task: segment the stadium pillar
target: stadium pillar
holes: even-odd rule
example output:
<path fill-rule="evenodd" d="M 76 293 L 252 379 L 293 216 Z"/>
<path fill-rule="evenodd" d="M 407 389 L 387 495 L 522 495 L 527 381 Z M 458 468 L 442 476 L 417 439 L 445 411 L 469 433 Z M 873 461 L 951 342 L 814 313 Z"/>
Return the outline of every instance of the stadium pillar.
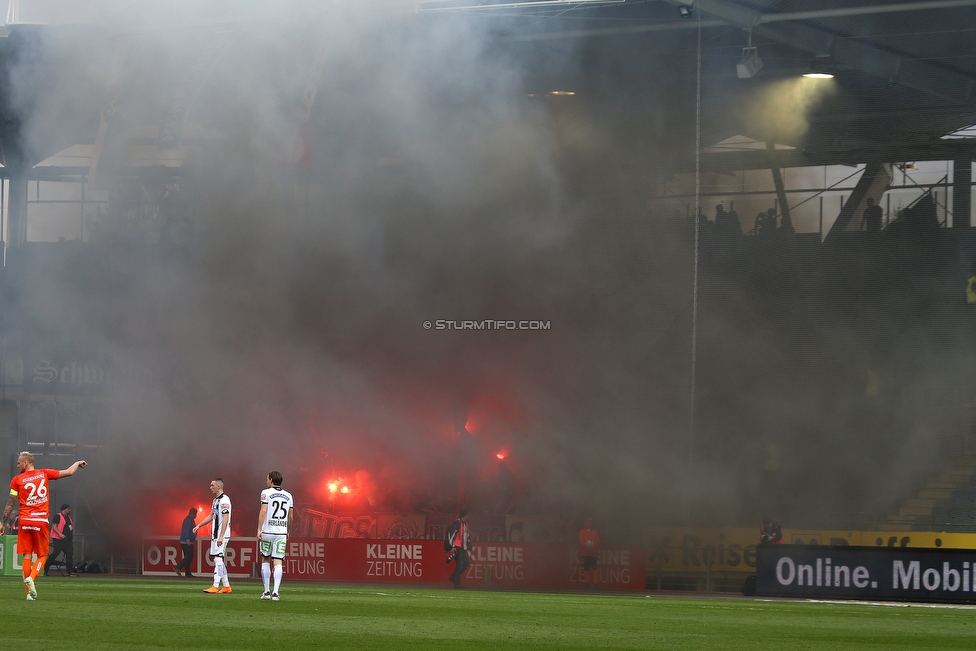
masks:
<path fill-rule="evenodd" d="M 28 179 L 25 168 L 17 168 L 12 169 L 9 181 L 8 226 L 7 230 L 8 244 L 9 248 L 18 250 L 22 248 L 27 238 L 27 211 Z"/>
<path fill-rule="evenodd" d="M 968 156 L 964 159 L 954 159 L 953 192 L 953 228 L 967 228 L 972 226 L 971 220 L 972 170 L 972 156 Z"/>
<path fill-rule="evenodd" d="M 771 141 L 766 141 L 766 148 L 769 155 L 769 162 L 780 207 L 780 214 L 792 224 L 792 220 L 789 206 L 785 192 L 785 187 L 780 168 L 777 165 L 775 159 L 775 144 Z"/>

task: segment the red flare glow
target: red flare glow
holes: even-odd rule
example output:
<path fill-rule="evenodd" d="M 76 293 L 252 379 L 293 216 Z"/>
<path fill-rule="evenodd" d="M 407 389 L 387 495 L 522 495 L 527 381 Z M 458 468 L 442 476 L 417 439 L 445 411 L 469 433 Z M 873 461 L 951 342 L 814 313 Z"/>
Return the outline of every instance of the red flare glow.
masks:
<path fill-rule="evenodd" d="M 363 488 L 362 482 L 359 477 L 365 471 L 357 471 L 355 479 L 348 479 L 345 477 L 334 477 L 326 480 L 323 485 L 327 490 L 327 499 L 331 504 L 341 503 L 347 506 L 353 503 L 351 500 L 358 499 Z"/>

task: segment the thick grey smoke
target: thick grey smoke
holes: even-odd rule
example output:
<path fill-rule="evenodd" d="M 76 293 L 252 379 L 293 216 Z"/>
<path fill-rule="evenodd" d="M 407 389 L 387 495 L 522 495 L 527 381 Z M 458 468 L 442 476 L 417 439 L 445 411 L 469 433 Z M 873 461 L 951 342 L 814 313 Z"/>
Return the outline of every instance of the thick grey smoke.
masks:
<path fill-rule="evenodd" d="M 102 462 L 125 483 L 149 488 L 221 474 L 252 480 L 273 465 L 304 479 L 309 492 L 331 473 L 368 469 L 380 487 L 374 508 L 450 508 L 491 492 L 479 484 L 493 481 L 494 448 L 507 448 L 522 477 L 526 505 L 613 502 L 614 487 L 593 488 L 610 476 L 623 477 L 629 491 L 646 488 L 647 469 L 620 445 L 640 445 L 651 418 L 631 413 L 652 389 L 628 346 L 646 334 L 666 335 L 641 314 L 619 317 L 634 310 L 634 292 L 651 281 L 618 277 L 621 244 L 639 257 L 643 227 L 568 189 L 554 107 L 537 98 L 518 60 L 493 40 L 486 21 L 461 15 L 434 19 L 349 7 L 283 15 L 218 29 L 160 26 L 127 5 L 126 13 L 107 11 L 116 41 L 128 39 L 117 83 L 109 71 L 118 46 L 105 43 L 76 75 L 60 74 L 25 124 L 27 146 L 39 150 L 58 129 L 57 107 L 90 88 L 119 96 L 98 170 L 109 201 L 91 228 L 90 245 L 99 259 L 92 274 L 31 278 L 30 308 L 66 348 L 80 346 L 107 357 L 133 381 L 117 388 Z M 152 142 L 187 73 L 209 46 L 220 52 L 192 101 L 183 128 L 185 160 L 180 179 L 153 183 L 132 164 Z M 540 332 L 424 330 L 425 320 L 538 320 L 550 325 Z M 489 422 L 471 459 L 455 445 L 456 414 L 460 409 Z M 47 45 L 65 52 L 80 47 L 91 31 L 65 29 Z M 314 131 L 310 160 L 289 166 L 290 141 Z M 482 476 L 458 497 L 458 476 L 472 468 Z M 310 78 L 317 92 L 306 119 L 299 114 Z M 38 97 L 30 77 L 22 75 L 23 96 Z M 675 294 L 666 277 L 655 279 L 657 293 Z M 579 133 L 589 128 L 582 119 L 569 119 Z"/>
<path fill-rule="evenodd" d="M 852 354 L 866 349 L 865 331 L 841 320 L 815 328 L 836 366 L 807 350 L 800 355 L 763 298 L 763 278 L 702 277 L 696 439 L 689 425 L 693 252 L 688 226 L 645 210 L 644 199 L 668 173 L 668 160 L 686 160 L 693 147 L 684 77 L 694 66 L 693 52 L 679 62 L 661 37 L 637 66 L 630 45 L 561 44 L 547 52 L 501 39 L 497 24 L 470 14 L 431 17 L 397 13 L 382 3 L 304 4 L 235 7 L 129 2 L 99 4 L 100 28 L 52 29 L 44 44 L 67 64 L 40 90 L 28 64 L 13 65 L 14 104 L 21 100 L 27 149 L 95 142 L 97 119 L 67 121 L 75 97 L 97 106 L 117 94 L 97 180 L 108 200 L 90 229 L 86 254 L 27 279 L 19 300 L 30 318 L 19 335 L 108 358 L 124 380 L 111 395 L 109 435 L 90 471 L 93 497 L 115 498 L 116 485 L 177 500 L 204 491 L 211 475 L 223 475 L 236 494 L 259 490 L 263 474 L 277 466 L 309 502 L 328 476 L 367 470 L 375 486 L 371 509 L 456 508 L 460 475 L 472 470 L 467 497 L 489 511 L 495 451 L 505 449 L 521 483 L 521 509 L 549 513 L 593 512 L 634 525 L 657 521 L 748 522 L 763 507 L 798 515 L 818 504 L 824 467 L 802 467 L 803 460 L 836 459 L 826 483 L 860 472 L 877 477 L 857 461 L 872 457 L 871 445 L 823 440 L 857 431 L 861 375 L 878 362 Z M 152 174 L 138 161 L 162 155 L 160 129 L 192 69 L 211 50 L 213 63 L 187 103 L 180 175 Z M 901 424 L 884 475 L 896 483 L 918 474 L 911 462 L 932 448 L 927 430 Z M 425 320 L 544 320 L 550 330 L 425 330 Z M 887 488 L 865 481 L 826 491 L 837 502 L 879 503 Z M 471 459 L 455 439 L 466 419 L 477 442 Z M 569 78 L 580 84 L 577 97 L 541 96 Z M 902 405 L 905 421 L 922 423 L 926 409 Z M 117 80 L 111 71 L 119 40 L 127 43 Z M 765 480 L 762 465 L 779 454 L 783 459 Z M 771 487 L 784 497 L 778 504 L 763 498 Z"/>

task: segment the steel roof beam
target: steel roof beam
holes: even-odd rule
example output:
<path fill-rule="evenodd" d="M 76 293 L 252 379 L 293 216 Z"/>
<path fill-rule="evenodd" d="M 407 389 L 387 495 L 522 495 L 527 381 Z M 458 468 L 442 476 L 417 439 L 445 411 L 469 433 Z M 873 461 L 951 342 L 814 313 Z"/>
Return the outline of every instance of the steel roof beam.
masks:
<path fill-rule="evenodd" d="M 771 165 L 781 168 L 808 167 L 826 165 L 846 165 L 853 166 L 870 162 L 904 162 L 958 160 L 976 160 L 976 142 L 969 139 L 928 144 L 904 145 L 865 144 L 815 149 L 796 149 L 768 151 L 760 149 L 703 153 L 701 157 L 701 172 L 728 173 L 743 170 L 758 170 L 769 169 Z M 669 169 L 670 173 L 692 173 L 695 168 L 693 155 L 675 159 Z"/>
<path fill-rule="evenodd" d="M 898 5 L 883 5 L 778 14 L 767 14 L 724 0 L 695 0 L 695 7 L 701 12 L 782 43 L 813 54 L 831 54 L 836 64 L 861 70 L 866 73 L 961 104 L 966 103 L 971 97 L 975 80 L 971 77 L 891 52 L 870 44 L 850 39 L 838 39 L 830 32 L 801 23 L 789 21 L 840 16 L 888 13 L 897 7 L 901 11 L 976 6 L 976 0 L 946 0 L 942 2 L 915 2 Z M 683 0 L 664 0 L 676 6 L 690 4 Z"/>

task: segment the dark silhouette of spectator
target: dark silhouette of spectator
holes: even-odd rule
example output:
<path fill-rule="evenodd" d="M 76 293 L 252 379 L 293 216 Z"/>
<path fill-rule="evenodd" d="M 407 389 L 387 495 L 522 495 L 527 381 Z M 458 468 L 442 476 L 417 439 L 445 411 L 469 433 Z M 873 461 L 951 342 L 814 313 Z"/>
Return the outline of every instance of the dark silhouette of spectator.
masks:
<path fill-rule="evenodd" d="M 724 203 L 720 203 L 716 205 L 715 212 L 715 225 L 718 226 L 724 225 L 724 223 L 727 214 L 724 208 Z"/>
<path fill-rule="evenodd" d="M 787 235 L 787 236 L 795 234 L 795 229 L 792 223 L 791 217 L 787 214 L 785 212 L 782 218 L 781 217 L 780 224 L 778 229 L 778 233 L 782 235 Z"/>
<path fill-rule="evenodd" d="M 733 236 L 738 237 L 742 236 L 743 231 L 740 219 L 738 214 L 734 208 L 734 202 L 730 202 L 730 210 L 726 214 L 726 218 L 728 225 L 728 230 Z"/>
<path fill-rule="evenodd" d="M 777 228 L 776 208 L 772 208 L 765 212 L 761 212 L 757 215 L 755 227 L 754 228 L 756 235 L 763 236 L 768 236 L 774 234 Z"/>
<path fill-rule="evenodd" d="M 737 213 L 733 210 L 725 211 L 723 204 L 721 203 L 716 206 L 715 230 L 720 235 L 734 238 L 742 235 L 742 228 Z"/>
<path fill-rule="evenodd" d="M 864 218 L 865 230 L 869 233 L 877 233 L 881 230 L 883 215 L 883 211 L 880 205 L 875 205 L 874 198 L 868 197 L 866 200 L 867 206 L 864 211 Z"/>
<path fill-rule="evenodd" d="M 764 518 L 763 521 L 760 532 L 760 542 L 768 544 L 783 544 L 783 539 L 781 525 L 769 518 Z"/>

